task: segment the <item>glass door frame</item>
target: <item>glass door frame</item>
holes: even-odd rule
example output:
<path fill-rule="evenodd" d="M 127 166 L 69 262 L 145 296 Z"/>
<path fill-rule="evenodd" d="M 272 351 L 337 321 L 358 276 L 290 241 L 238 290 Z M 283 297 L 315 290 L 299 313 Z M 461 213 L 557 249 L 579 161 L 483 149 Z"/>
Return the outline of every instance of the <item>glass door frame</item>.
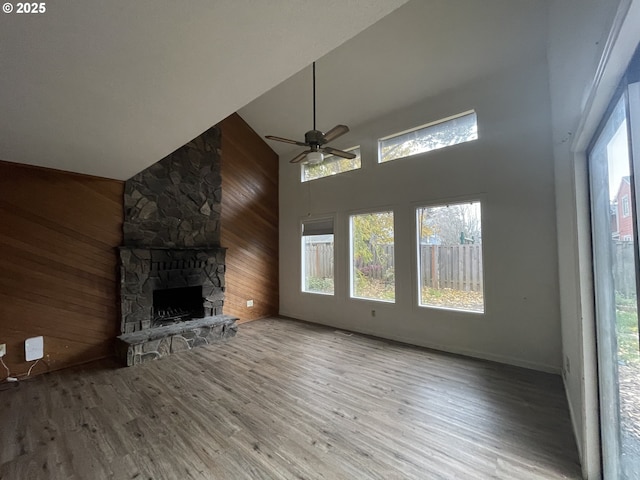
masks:
<path fill-rule="evenodd" d="M 640 172 L 640 48 L 636 53 L 594 135 L 587 151 L 591 213 L 591 227 L 594 283 L 599 402 L 602 471 L 604 480 L 620 478 L 622 464 L 621 460 L 622 449 L 620 433 L 620 394 L 618 382 L 617 346 L 618 338 L 615 321 L 602 322 L 597 319 L 616 319 L 615 287 L 613 274 L 609 268 L 613 264 L 612 249 L 597 247 L 611 242 L 611 231 L 609 207 L 609 198 L 603 200 L 597 186 L 599 181 L 609 185 L 609 162 L 598 161 L 597 146 L 621 102 L 626 122 L 627 148 L 629 158 L 630 190 L 632 209 L 632 224 L 634 239 L 635 291 L 637 304 L 640 299 L 640 233 L 638 218 L 640 211 L 640 181 L 636 181 L 635 172 Z M 603 211 L 606 204 L 607 212 Z"/>

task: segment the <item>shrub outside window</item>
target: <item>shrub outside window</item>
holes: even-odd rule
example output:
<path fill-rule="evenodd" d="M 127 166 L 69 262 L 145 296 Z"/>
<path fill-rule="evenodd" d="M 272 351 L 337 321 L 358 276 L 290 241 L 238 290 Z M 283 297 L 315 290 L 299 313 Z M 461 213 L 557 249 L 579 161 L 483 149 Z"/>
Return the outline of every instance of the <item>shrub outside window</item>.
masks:
<path fill-rule="evenodd" d="M 474 111 L 470 111 L 409 130 L 391 135 L 378 140 L 378 162 L 382 163 L 393 160 L 474 140 L 478 139 L 477 124 L 477 116 Z"/>
<path fill-rule="evenodd" d="M 354 215 L 350 217 L 351 288 L 351 297 L 357 298 L 391 302 L 395 302 L 394 243 L 394 216 L 392 211 Z"/>
<path fill-rule="evenodd" d="M 361 160 L 360 147 L 359 146 L 344 150 L 353 153 L 357 156 L 353 159 L 347 159 L 333 155 L 326 155 L 322 163 L 314 165 L 304 164 L 302 166 L 302 182 L 304 182 L 338 174 L 361 168 Z"/>
<path fill-rule="evenodd" d="M 330 295 L 334 295 L 334 247 L 333 218 L 305 221 L 302 225 L 302 292 Z"/>
<path fill-rule="evenodd" d="M 416 208 L 416 226 L 417 224 L 419 305 L 484 313 L 481 205 L 479 201 Z"/>

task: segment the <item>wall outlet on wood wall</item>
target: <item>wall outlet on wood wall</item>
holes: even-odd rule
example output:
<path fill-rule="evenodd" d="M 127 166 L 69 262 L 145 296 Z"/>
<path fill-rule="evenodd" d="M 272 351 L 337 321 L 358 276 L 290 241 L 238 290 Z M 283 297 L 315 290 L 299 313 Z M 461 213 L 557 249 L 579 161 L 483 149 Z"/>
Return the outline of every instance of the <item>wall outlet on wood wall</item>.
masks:
<path fill-rule="evenodd" d="M 249 307 L 253 307 L 254 305 L 254 301 L 252 300 L 247 300 L 246 304 L 248 308 Z"/>
<path fill-rule="evenodd" d="M 0 344 L 0 357 L 2 357 L 6 355 L 6 344 Z"/>

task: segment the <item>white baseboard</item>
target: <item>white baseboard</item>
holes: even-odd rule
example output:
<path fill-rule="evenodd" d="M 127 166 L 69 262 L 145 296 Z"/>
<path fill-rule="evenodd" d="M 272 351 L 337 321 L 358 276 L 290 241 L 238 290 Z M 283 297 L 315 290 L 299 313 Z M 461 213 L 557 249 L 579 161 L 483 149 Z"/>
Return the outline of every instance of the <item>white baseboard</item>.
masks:
<path fill-rule="evenodd" d="M 380 332 L 373 330 L 359 328 L 355 328 L 326 321 L 319 321 L 305 318 L 304 315 L 289 311 L 283 310 L 279 314 L 291 318 L 332 327 L 342 329 L 408 344 L 459 355 L 520 367 L 543 372 L 559 375 L 561 374 L 561 367 L 547 364 L 543 364 L 506 356 L 494 354 L 490 352 L 483 352 L 423 341 L 418 341 L 414 338 L 407 338 L 397 335 L 390 335 L 385 332 Z"/>
<path fill-rule="evenodd" d="M 577 425 L 574 411 L 570 393 L 565 379 L 563 375 L 563 386 L 565 391 L 565 395 L 567 400 L 571 423 L 575 441 L 577 446 L 580 464 L 584 466 L 583 447 L 582 440 L 576 427 Z M 584 474 L 584 467 L 583 472 Z"/>

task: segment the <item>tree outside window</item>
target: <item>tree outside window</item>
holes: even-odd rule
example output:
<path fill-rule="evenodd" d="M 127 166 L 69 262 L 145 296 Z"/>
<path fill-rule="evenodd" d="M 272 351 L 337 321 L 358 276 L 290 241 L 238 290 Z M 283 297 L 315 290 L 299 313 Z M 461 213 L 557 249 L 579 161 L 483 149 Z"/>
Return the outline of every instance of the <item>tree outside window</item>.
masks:
<path fill-rule="evenodd" d="M 358 298 L 394 302 L 395 298 L 394 232 L 394 219 L 392 211 L 355 215 L 351 216 L 351 297 Z"/>
<path fill-rule="evenodd" d="M 381 163 L 414 155 L 478 139 L 477 116 L 475 112 L 462 114 L 430 124 L 383 138 L 378 141 L 378 161 Z"/>

